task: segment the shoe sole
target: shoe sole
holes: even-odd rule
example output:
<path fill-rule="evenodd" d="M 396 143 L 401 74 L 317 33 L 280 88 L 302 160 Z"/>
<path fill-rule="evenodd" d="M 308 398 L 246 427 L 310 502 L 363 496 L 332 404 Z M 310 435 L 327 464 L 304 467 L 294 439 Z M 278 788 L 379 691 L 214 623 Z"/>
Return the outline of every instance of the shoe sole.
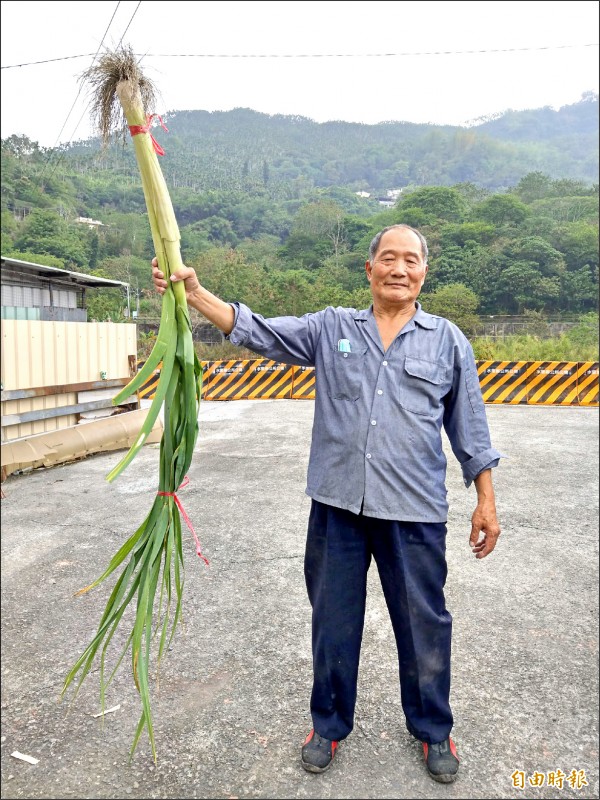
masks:
<path fill-rule="evenodd" d="M 428 770 L 428 773 L 432 779 L 440 783 L 451 783 L 455 781 L 457 777 L 457 774 L 435 774 Z"/>
<path fill-rule="evenodd" d="M 332 761 L 324 767 L 318 767 L 302 760 L 301 762 L 303 767 L 305 770 L 314 774 L 320 774 L 325 772 L 331 767 Z"/>

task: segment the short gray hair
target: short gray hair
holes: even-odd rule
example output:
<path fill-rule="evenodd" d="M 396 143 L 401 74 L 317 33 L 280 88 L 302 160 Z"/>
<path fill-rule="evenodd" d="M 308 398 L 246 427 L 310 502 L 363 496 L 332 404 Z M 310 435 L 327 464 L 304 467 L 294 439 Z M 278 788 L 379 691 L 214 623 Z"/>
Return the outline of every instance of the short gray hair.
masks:
<path fill-rule="evenodd" d="M 404 229 L 413 232 L 419 239 L 421 246 L 422 256 L 425 264 L 427 264 L 428 256 L 428 246 L 425 237 L 417 229 L 405 224 L 396 224 L 387 227 L 378 232 L 372 240 L 369 249 L 369 261 L 372 263 L 379 248 L 381 240 L 384 234 L 391 230 L 398 229 Z"/>

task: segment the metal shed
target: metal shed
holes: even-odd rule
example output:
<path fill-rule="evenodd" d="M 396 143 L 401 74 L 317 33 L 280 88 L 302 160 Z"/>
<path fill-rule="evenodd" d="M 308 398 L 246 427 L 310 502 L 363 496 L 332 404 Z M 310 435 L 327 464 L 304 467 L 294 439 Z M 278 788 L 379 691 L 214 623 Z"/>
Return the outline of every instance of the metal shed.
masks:
<path fill-rule="evenodd" d="M 82 454 L 82 447 L 89 452 L 118 445 L 123 439 L 124 420 L 109 427 L 105 439 L 98 441 L 93 424 L 110 423 L 107 418 L 116 414 L 129 418 L 121 412 L 140 409 L 136 394 L 117 407 L 112 406 L 112 398 L 135 374 L 137 367 L 137 326 L 125 320 L 121 323 L 87 321 L 85 294 L 88 288 L 130 288 L 127 283 L 1 256 L 1 368 L 0 372 L 2 467 L 18 468 L 26 445 L 28 462 L 48 464 Z M 68 452 L 62 452 L 51 437 L 59 432 L 61 446 L 68 446 Z M 10 443 L 13 448 L 20 443 L 19 458 L 4 449 Z M 139 427 L 139 418 L 135 415 L 135 425 Z"/>
<path fill-rule="evenodd" d="M 85 298 L 87 288 L 123 288 L 128 294 L 129 284 L 69 270 L 56 268 L 3 256 L 1 256 L 1 319 L 53 321 L 87 322 L 87 314 Z"/>

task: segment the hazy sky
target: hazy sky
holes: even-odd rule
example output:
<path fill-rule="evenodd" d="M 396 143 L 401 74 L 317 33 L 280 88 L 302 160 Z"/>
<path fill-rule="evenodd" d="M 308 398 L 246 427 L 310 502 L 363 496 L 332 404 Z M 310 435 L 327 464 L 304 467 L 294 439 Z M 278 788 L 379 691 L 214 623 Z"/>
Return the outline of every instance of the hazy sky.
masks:
<path fill-rule="evenodd" d="M 79 78 L 102 46 L 113 49 L 122 41 L 144 57 L 141 63 L 145 75 L 153 81 L 160 96 L 156 112 L 196 109 L 215 111 L 243 107 L 270 114 L 300 115 L 317 121 L 342 120 L 372 124 L 388 120 L 459 125 L 505 110 L 560 106 L 577 102 L 585 91 L 598 92 L 598 2 L 374 2 L 276 2 L 219 2 L 148 0 L 65 2 L 2 0 L 1 5 L 1 137 L 22 133 L 45 147 L 94 135 L 89 113 L 89 97 Z"/>

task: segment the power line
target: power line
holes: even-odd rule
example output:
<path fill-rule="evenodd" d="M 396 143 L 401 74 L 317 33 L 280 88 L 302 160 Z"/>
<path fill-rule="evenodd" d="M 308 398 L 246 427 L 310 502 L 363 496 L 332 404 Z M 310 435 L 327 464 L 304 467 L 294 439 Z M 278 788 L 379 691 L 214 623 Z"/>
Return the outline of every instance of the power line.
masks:
<path fill-rule="evenodd" d="M 141 4 L 141 0 L 139 0 L 137 5 L 121 37 L 117 46 L 117 48 L 121 46 L 123 39 L 125 36 Z"/>
<path fill-rule="evenodd" d="M 295 54 L 224 54 L 190 53 L 186 54 L 176 53 L 145 53 L 142 57 L 167 58 L 251 59 L 286 59 L 335 58 L 383 58 L 461 55 L 475 55 L 501 53 L 529 52 L 594 47 L 598 47 L 598 43 L 584 43 L 579 44 L 553 45 L 534 47 L 487 49 L 471 50 L 449 50 L 389 53 L 363 53 Z M 72 59 L 90 57 L 90 53 L 3 66 L 0 69 L 10 69 L 50 63 Z"/>
<path fill-rule="evenodd" d="M 82 87 L 81 84 L 72 106 L 68 113 L 64 123 L 57 137 L 54 147 L 56 146 L 73 110 L 82 91 Z M 109 23 L 105 31 L 91 64 L 95 61 L 114 18 L 120 4 L 120 0 L 119 0 L 112 15 Z"/>
<path fill-rule="evenodd" d="M 40 177 L 40 181 L 43 179 L 46 169 L 50 163 L 57 144 L 64 129 L 82 91 L 82 86 L 80 83 L 80 87 L 72 106 L 58 135 L 51 153 L 42 170 Z M 120 5 L 120 0 L 118 1 L 95 54 L 90 65 L 94 63 L 100 51 Z M 120 39 L 119 44 L 120 45 L 136 14 L 141 4 L 141 0 L 139 1 Z M 84 110 L 71 135 L 69 141 L 72 141 L 78 128 L 88 110 Z M 50 176 L 52 176 L 60 164 L 64 157 L 64 153 L 61 153 Z"/>
<path fill-rule="evenodd" d="M 99 53 L 118 8 L 120 4 L 120 0 L 118 1 L 112 17 L 102 39 L 99 47 L 95 54 L 90 66 L 94 63 Z M 139 1 L 121 37 L 119 43 L 119 47 L 138 10 L 142 0 Z M 72 141 L 78 128 L 87 112 L 87 108 L 82 114 L 70 137 L 69 141 Z M 78 98 L 81 91 L 81 86 L 76 99 Z"/>

